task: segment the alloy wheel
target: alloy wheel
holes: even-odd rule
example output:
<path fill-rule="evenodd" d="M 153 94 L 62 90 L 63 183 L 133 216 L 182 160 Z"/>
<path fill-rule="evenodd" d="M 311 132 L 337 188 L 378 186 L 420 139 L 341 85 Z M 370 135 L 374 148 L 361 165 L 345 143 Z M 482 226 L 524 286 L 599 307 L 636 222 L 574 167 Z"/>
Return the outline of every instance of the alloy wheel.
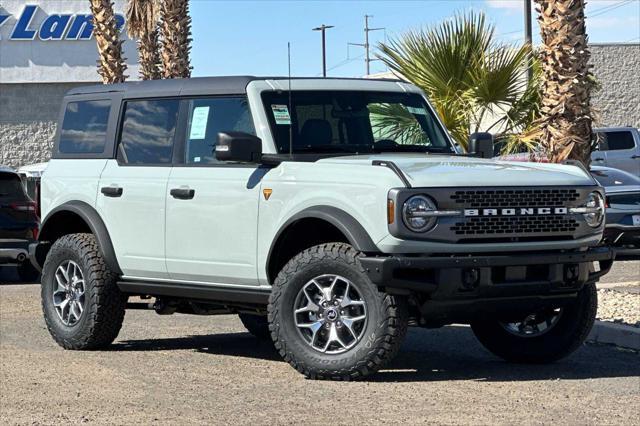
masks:
<path fill-rule="evenodd" d="M 510 322 L 500 322 L 500 324 L 507 332 L 520 337 L 538 337 L 548 332 L 555 326 L 562 315 L 562 308 L 555 308 L 546 310 L 528 315 L 522 321 Z"/>
<path fill-rule="evenodd" d="M 53 305 L 59 318 L 65 326 L 72 326 L 78 323 L 81 318 L 84 311 L 85 303 L 85 282 L 82 271 L 79 265 L 73 261 L 67 260 L 60 264 L 56 270 L 55 275 L 56 284 L 54 288 L 52 296 L 53 300 Z"/>
<path fill-rule="evenodd" d="M 293 314 L 298 331 L 308 345 L 318 352 L 330 354 L 338 354 L 346 352 L 357 344 L 363 336 L 367 321 L 367 307 L 356 285 L 349 280 L 341 276 L 332 274 L 325 274 L 314 278 L 305 284 L 299 291 L 295 301 Z"/>

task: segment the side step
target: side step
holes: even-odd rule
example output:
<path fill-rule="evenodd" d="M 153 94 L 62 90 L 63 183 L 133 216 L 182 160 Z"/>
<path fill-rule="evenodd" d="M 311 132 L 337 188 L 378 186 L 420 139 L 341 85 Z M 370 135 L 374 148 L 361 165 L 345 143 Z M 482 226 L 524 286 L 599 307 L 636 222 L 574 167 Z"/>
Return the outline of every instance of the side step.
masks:
<path fill-rule="evenodd" d="M 131 281 L 118 281 L 117 284 L 120 290 L 125 293 L 135 295 L 166 296 L 184 299 L 221 302 L 228 302 L 261 305 L 267 305 L 270 293 L 270 289 L 262 289 L 218 287 L 211 285 L 205 285 L 190 283 Z"/>

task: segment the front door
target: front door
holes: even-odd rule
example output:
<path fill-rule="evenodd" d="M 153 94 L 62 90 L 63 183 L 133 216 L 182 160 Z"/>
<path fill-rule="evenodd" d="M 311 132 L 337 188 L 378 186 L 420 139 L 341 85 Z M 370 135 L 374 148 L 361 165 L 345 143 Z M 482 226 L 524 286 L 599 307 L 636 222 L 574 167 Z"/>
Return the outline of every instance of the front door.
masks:
<path fill-rule="evenodd" d="M 169 99 L 127 101 L 124 106 L 124 112 L 117 152 L 117 160 L 109 160 L 102 173 L 97 198 L 96 207 L 106 224 L 121 268 L 125 276 L 151 279 L 156 278 L 167 279 L 168 275 L 165 260 L 165 207 L 168 181 L 171 171 L 174 139 L 180 101 Z"/>
<path fill-rule="evenodd" d="M 240 131 L 255 134 L 246 97 L 215 97 L 184 100 L 183 110 L 187 117 L 182 149 L 183 157 L 172 170 L 166 192 L 167 199 L 166 238 L 166 262 L 169 275 L 174 280 L 239 285 L 258 285 L 256 264 L 257 222 L 260 185 L 259 181 L 265 170 L 256 165 L 231 164 L 217 161 L 213 155 L 218 131 Z"/>

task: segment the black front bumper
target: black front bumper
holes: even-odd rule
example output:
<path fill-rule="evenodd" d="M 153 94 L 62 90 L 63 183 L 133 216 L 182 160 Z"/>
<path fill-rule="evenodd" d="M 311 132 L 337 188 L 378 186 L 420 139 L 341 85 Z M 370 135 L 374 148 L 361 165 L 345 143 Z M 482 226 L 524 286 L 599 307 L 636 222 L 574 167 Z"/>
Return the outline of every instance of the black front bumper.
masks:
<path fill-rule="evenodd" d="M 586 283 L 594 282 L 609 271 L 616 253 L 609 247 L 596 247 L 583 252 L 510 254 L 492 255 L 445 256 L 394 256 L 362 257 L 360 261 L 372 282 L 391 294 L 416 294 L 424 317 L 435 322 L 465 322 L 480 314 L 492 314 L 511 311 L 515 313 L 532 310 L 550 303 L 561 303 L 574 297 Z M 593 262 L 599 262 L 599 269 L 593 268 Z"/>
<path fill-rule="evenodd" d="M 373 283 L 383 288 L 404 289 L 425 293 L 440 291 L 445 287 L 453 291 L 490 296 L 497 296 L 523 292 L 528 293 L 539 286 L 569 289 L 594 281 L 608 272 L 615 256 L 613 250 L 608 247 L 598 247 L 581 252 L 559 253 L 538 253 L 467 256 L 392 256 L 364 257 L 360 261 Z M 591 266 L 596 261 L 600 263 L 600 270 L 596 272 Z"/>

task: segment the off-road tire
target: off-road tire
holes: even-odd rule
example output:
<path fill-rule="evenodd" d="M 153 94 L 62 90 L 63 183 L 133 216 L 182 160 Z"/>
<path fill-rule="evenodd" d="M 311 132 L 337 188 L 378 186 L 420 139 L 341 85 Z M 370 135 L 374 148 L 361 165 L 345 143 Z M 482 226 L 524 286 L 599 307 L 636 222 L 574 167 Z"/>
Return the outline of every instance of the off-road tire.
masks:
<path fill-rule="evenodd" d="M 271 337 L 267 317 L 263 316 L 249 314 L 243 313 L 239 313 L 238 315 L 242 323 L 248 332 L 259 339 L 270 339 Z"/>
<path fill-rule="evenodd" d="M 564 306 L 562 314 L 557 323 L 547 332 L 539 336 L 527 337 L 520 337 L 506 331 L 497 320 L 489 318 L 475 321 L 471 324 L 472 330 L 484 347 L 494 354 L 510 362 L 540 364 L 554 362 L 569 355 L 581 346 L 587 337 L 594 323 L 597 311 L 597 293 L 595 284 L 587 284 L 579 293 L 575 300 Z"/>
<path fill-rule="evenodd" d="M 312 379 L 348 380 L 361 378 L 377 371 L 396 355 L 407 331 L 407 306 L 405 298 L 389 295 L 379 291 L 369 279 L 358 260 L 360 253 L 346 243 L 327 243 L 304 250 L 289 261 L 280 272 L 275 280 L 268 307 L 268 317 L 271 334 L 275 347 L 287 362 L 306 377 Z M 311 348 L 296 329 L 293 317 L 294 301 L 299 290 L 312 279 L 323 274 L 336 274 L 345 277 L 357 286 L 367 306 L 368 319 L 361 340 L 346 352 L 334 355 L 322 353 Z"/>
<path fill-rule="evenodd" d="M 121 293 L 116 284 L 117 275 L 106 265 L 94 235 L 83 233 L 66 235 L 55 241 L 48 254 L 43 269 L 41 291 L 43 313 L 47 327 L 54 340 L 65 349 L 78 350 L 88 350 L 104 348 L 113 342 L 118 334 L 124 319 L 127 297 Z M 70 259 L 79 265 L 85 280 L 84 312 L 76 324 L 68 326 L 61 321 L 53 305 L 52 294 L 53 288 L 56 284 L 55 272 L 59 265 Z"/>
<path fill-rule="evenodd" d="M 26 282 L 30 283 L 36 281 L 40 274 L 33 265 L 31 265 L 28 261 L 23 263 L 22 263 L 17 266 L 17 270 L 18 276 L 21 282 Z"/>

